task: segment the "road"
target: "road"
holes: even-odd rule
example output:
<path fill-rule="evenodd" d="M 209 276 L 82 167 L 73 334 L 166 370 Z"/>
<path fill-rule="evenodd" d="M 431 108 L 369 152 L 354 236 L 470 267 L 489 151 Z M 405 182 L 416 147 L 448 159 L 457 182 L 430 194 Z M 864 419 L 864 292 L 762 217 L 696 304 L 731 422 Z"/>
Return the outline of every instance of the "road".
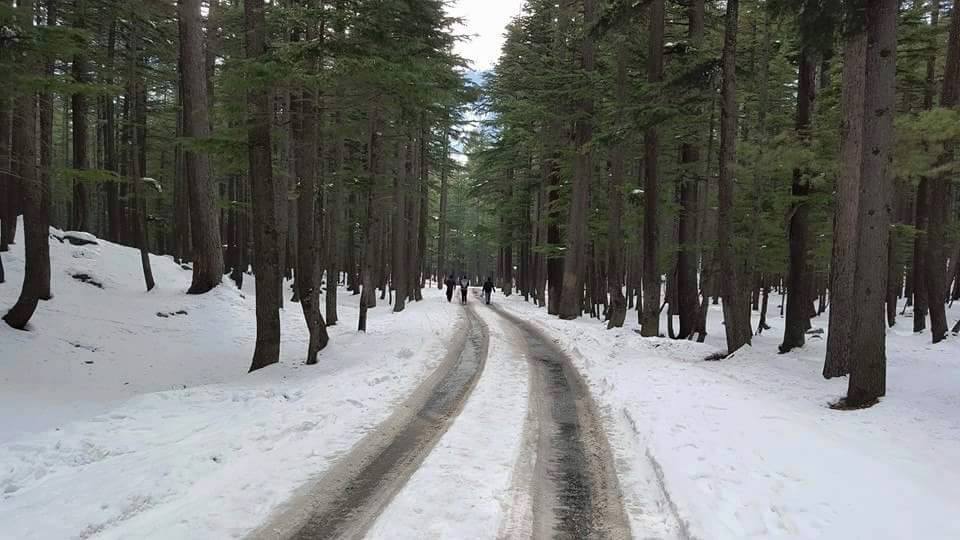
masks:
<path fill-rule="evenodd" d="M 508 507 L 497 534 L 498 538 L 630 538 L 630 530 L 623 508 L 613 462 L 600 417 L 586 387 L 567 356 L 531 324 L 495 308 L 491 310 L 513 334 L 511 357 L 527 363 L 529 378 L 528 410 L 515 412 L 525 416 L 522 449 L 511 482 Z M 472 301 L 465 309 L 466 317 L 440 367 L 382 425 L 356 445 L 332 469 L 304 488 L 271 521 L 250 536 L 254 539 L 302 539 L 363 538 L 375 521 L 423 462 L 457 418 L 485 370 L 490 334 L 475 310 L 491 308 Z M 482 459 L 483 452 L 478 450 L 476 459 Z"/>

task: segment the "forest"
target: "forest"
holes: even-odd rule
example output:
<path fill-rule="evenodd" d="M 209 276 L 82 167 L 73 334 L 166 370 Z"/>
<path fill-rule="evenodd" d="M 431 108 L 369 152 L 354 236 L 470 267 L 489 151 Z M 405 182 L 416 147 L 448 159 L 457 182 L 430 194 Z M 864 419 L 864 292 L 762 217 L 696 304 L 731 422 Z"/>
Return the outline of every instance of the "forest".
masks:
<path fill-rule="evenodd" d="M 722 303 L 727 355 L 735 353 L 768 327 L 768 312 L 783 310 L 782 353 L 803 347 L 819 314 L 829 318 L 823 377 L 850 376 L 842 408 L 868 407 L 886 394 L 886 333 L 899 317 L 912 316 L 913 329 L 937 343 L 960 331 L 947 320 L 947 305 L 960 298 L 960 196 L 956 147 L 960 137 L 960 3 L 946 0 L 530 0 L 509 26 L 501 57 L 494 70 L 478 75 L 453 51 L 459 37 L 442 0 L 7 0 L 0 3 L 0 281 L 3 257 L 22 223 L 27 258 L 23 282 L 17 303 L 2 308 L 8 326 L 27 331 L 33 313 L 57 302 L 51 283 L 50 228 L 84 232 L 140 250 L 145 292 L 155 286 L 148 253 L 169 255 L 193 274 L 187 295 L 205 295 L 228 280 L 241 290 L 256 284 L 256 340 L 251 372 L 280 361 L 281 309 L 298 303 L 310 333 L 304 362 L 314 364 L 329 341 L 327 327 L 339 324 L 337 286 L 361 298 L 357 329 L 366 332 L 368 309 L 402 310 L 450 274 L 468 275 L 476 284 L 491 275 L 504 295 L 518 294 L 562 319 L 597 318 L 618 329 L 635 310 L 642 336 L 704 341 L 708 306 Z"/>

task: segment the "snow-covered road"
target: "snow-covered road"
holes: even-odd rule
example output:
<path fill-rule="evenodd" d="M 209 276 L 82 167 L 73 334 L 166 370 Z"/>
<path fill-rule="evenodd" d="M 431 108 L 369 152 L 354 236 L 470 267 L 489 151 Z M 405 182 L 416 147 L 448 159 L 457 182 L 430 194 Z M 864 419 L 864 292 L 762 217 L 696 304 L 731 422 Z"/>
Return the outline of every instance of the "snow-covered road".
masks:
<path fill-rule="evenodd" d="M 371 532 L 370 538 L 629 538 L 631 534 L 623 509 L 617 479 L 603 427 L 588 391 L 569 359 L 534 327 L 503 312 L 481 305 L 476 309 L 489 328 L 490 342 L 487 365 L 476 391 L 470 397 L 465 408 L 438 445 L 379 519 Z"/>

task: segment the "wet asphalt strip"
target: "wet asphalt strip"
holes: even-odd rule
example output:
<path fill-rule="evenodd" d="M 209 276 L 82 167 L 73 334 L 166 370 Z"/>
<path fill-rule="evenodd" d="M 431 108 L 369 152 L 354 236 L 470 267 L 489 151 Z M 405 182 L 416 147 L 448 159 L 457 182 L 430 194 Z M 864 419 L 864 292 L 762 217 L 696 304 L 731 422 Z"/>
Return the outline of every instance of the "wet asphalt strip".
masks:
<path fill-rule="evenodd" d="M 531 368 L 531 391 L 539 394 L 539 417 L 535 423 L 538 441 L 534 476 L 529 487 L 533 494 L 533 538 L 631 538 L 630 530 L 622 502 L 612 456 L 602 424 L 586 385 L 566 354 L 533 325 L 494 305 L 494 310 L 519 330 L 527 347 L 527 358 Z"/>

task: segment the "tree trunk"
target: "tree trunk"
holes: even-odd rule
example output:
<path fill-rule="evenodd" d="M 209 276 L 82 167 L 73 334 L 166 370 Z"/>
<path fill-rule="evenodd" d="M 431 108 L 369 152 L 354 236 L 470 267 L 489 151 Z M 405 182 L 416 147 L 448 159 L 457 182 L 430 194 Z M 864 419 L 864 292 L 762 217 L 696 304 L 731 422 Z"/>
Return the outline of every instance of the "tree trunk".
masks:
<path fill-rule="evenodd" d="M 204 294 L 221 283 L 224 265 L 218 218 L 217 197 L 212 180 L 209 159 L 205 152 L 187 148 L 184 152 L 184 167 L 190 202 L 191 231 L 193 248 L 193 275 L 188 294 Z M 179 0 L 178 20 L 179 24 L 181 75 L 183 83 L 183 124 L 185 137 L 195 140 L 209 137 L 210 129 L 206 63 L 200 14 L 200 0 Z M 254 11 L 260 9 L 257 1 Z M 261 30 L 248 28 L 248 32 Z M 262 180 L 254 179 L 255 185 Z"/>
<path fill-rule="evenodd" d="M 810 287 L 811 281 L 811 269 L 809 263 L 809 228 L 808 221 L 809 207 L 807 201 L 810 189 L 809 182 L 800 168 L 793 170 L 792 195 L 794 199 L 791 217 L 789 223 L 789 252 L 788 295 L 783 341 L 778 349 L 782 354 L 804 345 L 806 332 L 809 326 L 809 318 L 808 306 L 812 300 Z M 801 51 L 797 100 L 796 132 L 802 144 L 808 144 L 811 118 L 815 93 L 816 63 L 812 51 L 808 46 Z"/>
<path fill-rule="evenodd" d="M 440 169 L 439 219 L 437 269 L 436 273 L 438 289 L 443 289 L 443 285 L 444 277 L 452 273 L 447 267 L 448 204 L 449 191 L 448 180 L 449 132 L 449 128 L 445 125 L 443 129 L 444 145 L 444 149 Z"/>
<path fill-rule="evenodd" d="M 547 260 L 548 314 L 559 315 L 562 294 L 565 262 L 563 257 L 552 251 L 561 244 L 558 210 L 560 198 L 561 174 L 560 165 L 561 153 L 559 142 L 564 132 L 562 123 L 558 116 L 550 119 L 547 129 L 544 144 L 548 157 L 545 169 L 547 177 L 547 244 L 551 251 L 547 256 Z M 565 40 L 574 0 L 559 0 L 554 38 L 553 51 L 559 61 L 565 57 L 567 50 Z"/>
<path fill-rule="evenodd" d="M 405 195 L 408 191 L 412 172 L 412 140 L 407 137 L 403 150 L 402 162 L 394 179 L 393 207 L 391 231 L 392 235 L 391 245 L 392 249 L 391 270 L 391 280 L 395 295 L 393 312 L 399 312 L 405 309 L 408 281 L 406 272 L 407 268 L 406 253 L 409 248 L 407 244 L 407 207 Z"/>
<path fill-rule="evenodd" d="M 689 339 L 696 332 L 699 308 L 697 273 L 698 268 L 697 227 L 699 192 L 702 177 L 699 173 L 700 147 L 696 143 L 684 142 L 681 147 L 681 161 L 687 169 L 681 179 L 680 190 L 680 209 L 678 233 L 679 250 L 677 257 L 677 276 L 679 323 L 678 338 Z M 704 0 L 693 0 L 688 9 L 688 36 L 694 45 L 702 44 L 705 26 Z"/>
<path fill-rule="evenodd" d="M 299 186 L 297 204 L 297 262 L 295 283 L 309 333 L 309 339 L 306 361 L 307 365 L 316 365 L 318 352 L 327 346 L 329 338 L 319 304 L 320 280 L 317 269 L 319 239 L 316 234 L 316 223 L 318 192 L 317 178 L 318 122 L 314 90 L 305 85 L 295 97 L 293 111 L 295 175 Z M 307 61 L 307 72 L 316 71 L 312 62 Z M 308 41 L 312 36 L 313 32 L 307 30 Z"/>
<path fill-rule="evenodd" d="M 866 15 L 867 40 L 864 93 L 864 122 L 862 174 L 859 195 L 858 223 L 854 291 L 857 307 L 853 311 L 851 335 L 850 373 L 846 405 L 852 407 L 868 406 L 885 394 L 886 367 L 884 309 L 886 278 L 888 229 L 891 218 L 889 200 L 892 187 L 892 164 L 893 118 L 895 109 L 897 22 L 897 0 L 877 0 L 867 4 Z"/>
<path fill-rule="evenodd" d="M 17 208 L 16 201 L 18 197 L 17 183 L 19 183 L 11 167 L 13 111 L 11 99 L 5 95 L 0 97 L 0 252 L 8 251 L 8 244 L 13 242 L 14 238 L 17 219 Z M 0 60 L 6 52 L 0 48 Z"/>
<path fill-rule="evenodd" d="M 342 177 L 344 173 L 344 143 L 341 137 L 341 115 L 339 111 L 335 114 L 335 140 L 331 141 L 334 149 L 334 164 L 335 170 L 331 179 L 329 200 L 331 204 L 327 210 L 328 218 L 328 232 L 327 237 L 328 251 L 326 271 L 326 287 L 325 292 L 326 322 L 328 327 L 336 325 L 338 321 L 337 304 L 337 299 L 341 259 L 340 244 L 338 236 L 341 227 L 340 218 L 343 211 L 343 197 L 344 183 Z"/>
<path fill-rule="evenodd" d="M 381 218 L 376 202 L 378 186 L 383 173 L 382 168 L 383 157 L 382 150 L 383 141 L 379 105 L 373 101 L 368 114 L 369 126 L 368 131 L 369 139 L 367 151 L 368 155 L 366 197 L 366 221 L 364 243 L 364 249 L 362 255 L 361 283 L 362 287 L 359 312 L 358 330 L 362 332 L 366 331 L 367 310 L 376 306 L 375 274 L 376 270 L 375 258 L 380 234 L 380 222 Z"/>
<path fill-rule="evenodd" d="M 118 166 L 116 136 L 116 109 L 113 95 L 108 95 L 103 98 L 104 168 L 114 173 L 118 172 Z M 120 200 L 118 183 L 114 181 L 108 181 L 105 185 L 107 220 L 107 235 L 109 240 L 116 243 L 120 241 L 120 236 L 123 223 L 123 211 Z M 113 80 L 112 72 L 114 68 L 115 59 L 117 24 L 116 20 L 111 20 L 109 24 L 107 50 L 106 76 L 104 80 L 105 84 L 112 85 Z M 175 184 L 175 197 L 180 192 Z"/>
<path fill-rule="evenodd" d="M 915 209 L 915 219 L 914 223 L 917 234 L 914 241 L 913 264 L 914 286 L 913 319 L 913 331 L 919 333 L 926 329 L 926 318 L 928 310 L 928 299 L 926 273 L 926 254 L 927 232 L 929 221 L 929 180 L 925 177 L 921 177 L 917 190 Z"/>
<path fill-rule="evenodd" d="M 658 131 L 656 127 L 649 127 L 644 136 L 644 157 L 645 175 L 643 237 L 643 309 L 641 317 L 641 335 L 645 337 L 654 337 L 659 335 L 661 280 L 658 264 L 659 260 L 659 211 L 658 166 L 659 150 Z M 664 0 L 654 0 L 650 5 L 649 18 L 649 46 L 647 66 L 648 80 L 654 85 L 659 84 L 663 76 L 664 21 L 665 11 Z"/>
<path fill-rule="evenodd" d="M 73 167 L 78 172 L 86 170 L 89 166 L 88 149 L 88 128 L 87 117 L 88 111 L 86 94 L 81 90 L 71 95 L 72 115 Z M 72 228 L 79 231 L 89 231 L 91 227 L 90 203 L 87 183 L 80 177 L 73 180 L 73 215 L 71 223 Z M 86 83 L 87 72 L 86 59 L 80 52 L 73 56 L 72 67 L 72 76 L 74 81 L 78 86 Z M 82 30 L 85 26 L 85 14 L 86 8 L 84 0 L 78 0 L 74 6 L 75 14 L 74 26 Z"/>
<path fill-rule="evenodd" d="M 424 280 L 428 277 L 429 271 L 427 260 L 427 235 L 429 204 L 429 156 L 428 152 L 430 132 L 425 116 L 422 112 L 418 141 L 419 147 L 419 174 L 417 178 L 417 187 L 418 197 L 415 202 L 415 212 L 414 219 L 418 220 L 417 233 L 417 262 L 414 274 L 413 291 L 413 299 L 418 302 L 423 300 L 422 290 L 424 286 Z"/>
<path fill-rule="evenodd" d="M 24 215 L 25 262 L 23 286 L 17 301 L 3 318 L 11 328 L 23 330 L 33 315 L 41 297 L 49 288 L 49 201 L 48 186 L 42 182 L 37 170 L 36 135 L 37 101 L 35 92 L 29 91 L 16 98 L 16 112 L 13 135 L 13 153 L 20 181 Z M 33 1 L 18 2 L 17 15 L 22 28 L 30 28 L 33 24 Z M 20 70 L 27 75 L 37 71 L 37 61 L 29 51 L 20 62 Z"/>
<path fill-rule="evenodd" d="M 736 55 L 739 0 L 728 0 L 727 5 L 722 62 L 722 82 L 720 142 L 718 248 L 722 280 L 723 310 L 728 354 L 732 354 L 742 347 L 751 343 L 752 334 L 749 299 L 741 281 L 742 273 L 733 244 L 734 233 L 733 229 L 737 126 L 736 81 Z"/>
<path fill-rule="evenodd" d="M 280 349 L 280 286 L 282 279 L 279 256 L 279 245 L 280 233 L 276 217 L 275 182 L 272 170 L 271 123 L 273 117 L 269 89 L 254 87 L 247 94 L 248 122 L 248 142 L 249 172 L 251 181 L 255 255 L 254 268 L 257 282 L 256 301 L 257 332 L 255 349 L 250 372 L 278 362 Z M 266 25 L 263 0 L 245 0 L 244 7 L 246 58 L 250 61 L 261 61 L 266 54 Z M 201 213 L 199 207 L 193 207 L 194 213 Z"/>
<path fill-rule="evenodd" d="M 590 185 L 592 181 L 592 163 L 593 115 L 594 105 L 592 97 L 584 97 L 578 102 L 579 116 L 575 123 L 575 132 L 574 141 L 575 147 L 574 168 L 570 208 L 559 311 L 559 318 L 569 320 L 574 319 L 580 316 L 582 309 L 584 274 L 586 266 L 586 247 L 589 212 Z M 582 67 L 589 82 L 595 66 L 595 49 L 594 38 L 589 30 L 585 30 L 581 43 Z M 583 0 L 584 20 L 584 28 L 589 29 L 595 18 L 595 0 Z"/>
<path fill-rule="evenodd" d="M 178 77 L 177 95 L 178 109 L 176 129 L 178 140 L 175 146 L 174 169 L 174 213 L 175 255 L 180 263 L 192 259 L 193 255 L 190 203 L 190 190 L 188 184 L 186 169 L 184 146 L 180 140 L 184 135 L 184 114 L 183 101 L 185 92 L 183 77 Z M 184 73 L 182 56 L 178 60 L 178 73 Z"/>
<path fill-rule="evenodd" d="M 854 311 L 858 309 L 853 291 L 856 267 L 857 227 L 859 208 L 859 191 L 864 140 L 864 97 L 865 75 L 864 65 L 867 43 L 867 37 L 864 28 L 856 26 L 847 29 L 843 52 L 842 97 L 842 110 L 840 171 L 836 193 L 830 286 L 829 332 L 827 338 L 827 347 L 823 375 L 826 379 L 847 375 L 850 369 L 851 335 Z"/>
<path fill-rule="evenodd" d="M 946 229 L 948 214 L 947 206 L 949 197 L 948 183 L 950 179 L 949 175 L 941 173 L 929 179 L 929 216 L 924 265 L 928 304 L 930 313 L 932 342 L 937 343 L 946 338 L 947 326 L 945 307 L 947 296 L 946 258 L 945 249 L 947 244 Z M 957 107 L 960 96 L 960 8 L 955 0 L 952 10 L 943 88 L 941 96 L 941 107 L 947 108 Z M 953 149 L 949 148 L 940 161 L 945 163 L 951 161 Z"/>
<path fill-rule="evenodd" d="M 148 292 L 154 288 L 155 284 L 149 257 L 148 238 L 146 224 L 146 202 L 143 191 L 143 177 L 144 173 L 140 157 L 142 138 L 139 133 L 146 128 L 145 107 L 141 114 L 140 107 L 135 107 L 129 131 L 128 169 L 132 183 L 134 197 L 132 203 L 133 208 L 132 215 L 135 242 L 140 254 L 145 286 Z M 128 39 L 128 49 L 130 57 L 130 65 L 128 73 L 128 96 L 134 102 L 138 102 L 141 95 L 145 93 L 141 76 L 140 65 L 141 61 L 139 47 L 139 29 L 137 23 L 133 23 Z"/>
<path fill-rule="evenodd" d="M 53 121 L 54 117 L 53 104 L 53 94 L 48 88 L 40 93 L 39 102 L 40 128 L 40 159 L 39 180 L 43 185 L 42 196 L 47 198 L 40 204 L 50 212 L 52 183 L 51 174 L 54 168 L 53 159 Z M 42 270 L 39 295 L 41 300 L 51 300 L 52 296 L 50 279 L 51 275 L 49 257 Z M 46 9 L 46 27 L 56 26 L 58 17 L 57 2 L 53 0 L 45 1 Z M 44 76 L 52 78 L 55 72 L 54 56 L 47 56 L 45 60 Z M 47 215 L 47 224 L 49 225 L 49 214 Z"/>
<path fill-rule="evenodd" d="M 624 199 L 626 143 L 623 139 L 616 141 L 610 152 L 610 180 L 608 186 L 608 204 L 609 208 L 608 225 L 608 270 L 607 283 L 610 302 L 608 329 L 619 328 L 624 325 L 626 313 L 626 300 L 623 293 L 624 259 L 624 249 L 622 220 Z M 617 121 L 623 121 L 626 102 L 628 58 L 628 52 L 624 44 L 619 44 L 616 51 L 616 64 L 615 89 L 617 104 Z"/>

